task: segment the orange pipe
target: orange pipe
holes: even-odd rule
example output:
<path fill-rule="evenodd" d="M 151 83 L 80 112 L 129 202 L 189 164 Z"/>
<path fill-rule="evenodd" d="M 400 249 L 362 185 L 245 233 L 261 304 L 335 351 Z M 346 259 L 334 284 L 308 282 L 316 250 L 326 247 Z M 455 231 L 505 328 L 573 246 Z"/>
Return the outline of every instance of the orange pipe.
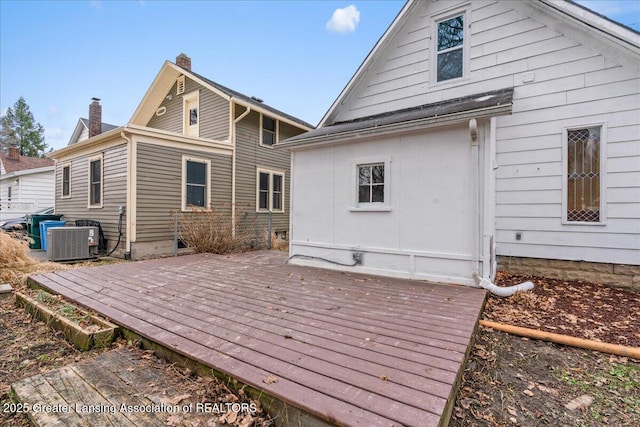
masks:
<path fill-rule="evenodd" d="M 486 327 L 516 335 L 553 342 L 560 344 L 622 356 L 629 357 L 640 360 L 640 347 L 631 347 L 572 337 L 570 336 L 515 326 L 484 320 L 479 320 L 479 324 Z"/>

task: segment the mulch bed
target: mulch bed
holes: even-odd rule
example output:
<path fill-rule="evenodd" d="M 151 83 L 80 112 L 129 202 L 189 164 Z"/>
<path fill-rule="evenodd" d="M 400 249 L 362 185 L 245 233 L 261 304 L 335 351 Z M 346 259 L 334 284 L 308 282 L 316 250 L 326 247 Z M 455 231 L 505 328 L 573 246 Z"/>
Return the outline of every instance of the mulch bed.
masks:
<path fill-rule="evenodd" d="M 570 281 L 520 275 L 511 275 L 499 271 L 495 284 L 501 286 L 511 286 L 528 280 L 535 284 L 533 291 L 520 293 L 508 298 L 503 298 L 492 296 L 488 298 L 484 314 L 485 319 L 502 323 L 610 343 L 640 348 L 640 293 L 624 289 L 607 287 L 602 285 L 579 281 Z"/>

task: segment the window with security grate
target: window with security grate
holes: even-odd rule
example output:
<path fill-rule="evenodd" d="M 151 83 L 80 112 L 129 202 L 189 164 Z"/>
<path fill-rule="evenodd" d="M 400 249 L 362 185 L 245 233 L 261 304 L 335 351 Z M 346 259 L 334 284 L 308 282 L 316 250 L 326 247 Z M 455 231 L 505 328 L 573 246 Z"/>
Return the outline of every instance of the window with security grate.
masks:
<path fill-rule="evenodd" d="M 567 222 L 601 222 L 600 207 L 601 203 L 600 166 L 600 141 L 601 127 L 593 127 L 571 130 L 567 131 Z"/>

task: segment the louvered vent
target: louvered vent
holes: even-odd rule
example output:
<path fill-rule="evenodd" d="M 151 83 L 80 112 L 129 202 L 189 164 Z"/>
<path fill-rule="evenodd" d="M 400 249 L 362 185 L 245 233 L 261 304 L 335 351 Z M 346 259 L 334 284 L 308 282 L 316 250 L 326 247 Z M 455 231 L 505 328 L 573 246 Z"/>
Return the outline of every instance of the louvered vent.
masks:
<path fill-rule="evenodd" d="M 179 95 L 183 94 L 185 91 L 185 76 L 183 75 L 177 79 L 176 86 L 176 94 Z"/>

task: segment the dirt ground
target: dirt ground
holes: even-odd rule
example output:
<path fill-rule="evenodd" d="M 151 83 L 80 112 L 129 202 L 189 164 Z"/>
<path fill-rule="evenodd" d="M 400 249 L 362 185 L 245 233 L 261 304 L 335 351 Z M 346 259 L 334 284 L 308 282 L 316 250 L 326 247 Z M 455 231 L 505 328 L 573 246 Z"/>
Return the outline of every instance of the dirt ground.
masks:
<path fill-rule="evenodd" d="M 640 361 L 521 338 L 480 327 L 465 369 L 449 426 L 640 426 Z M 494 321 L 631 346 L 640 346 L 640 294 L 581 282 L 569 282 L 513 275 L 501 273 L 495 283 L 505 286 L 531 279 L 536 285 L 535 291 L 504 299 L 489 297 L 483 317 Z M 79 352 L 60 335 L 53 332 L 42 323 L 34 320 L 10 299 L 0 301 L 0 408 L 11 401 L 10 384 L 17 380 L 94 356 L 107 349 Z M 212 378 L 193 377 L 191 373 L 172 366 L 172 379 L 180 388 L 205 400 L 243 399 Z M 26 417 L 0 411 L 0 426 L 30 426 Z M 571 411 L 564 406 L 573 400 L 587 395 L 592 403 Z M 271 421 L 265 418 L 256 418 L 250 425 L 270 425 Z M 143 354 L 155 364 L 161 367 L 163 362 L 149 353 Z M 14 286 L 22 284 L 21 273 L 11 277 Z M 121 340 L 113 346 L 137 346 Z M 232 425 L 239 425 L 242 420 L 233 420 Z"/>
<path fill-rule="evenodd" d="M 33 321 L 28 313 L 16 306 L 13 299 L 0 300 L 0 409 L 0 424 L 4 427 L 26 427 L 32 425 L 25 414 L 14 414 L 3 410 L 6 403 L 11 402 L 10 384 L 17 380 L 89 358 L 114 348 L 127 347 L 133 350 L 144 363 L 140 365 L 160 370 L 164 375 L 163 387 L 180 390 L 182 398 L 204 403 L 219 403 L 252 402 L 248 397 L 232 391 L 214 377 L 202 377 L 193 375 L 190 371 L 168 363 L 156 357 L 150 352 L 139 349 L 137 343 L 120 340 L 108 348 L 83 352 L 77 350 L 65 340 L 61 334 L 52 332 L 43 322 Z M 240 417 L 227 420 L 226 425 L 247 427 L 252 426 L 268 426 L 272 424 L 268 417 L 260 410 L 250 419 Z M 200 419 L 194 424 L 188 416 L 168 418 L 168 425 L 193 427 L 226 423 L 218 419 L 214 419 L 207 425 Z"/>
<path fill-rule="evenodd" d="M 636 360 L 519 337 L 481 327 L 476 335 L 472 352 L 465 369 L 449 426 L 640 426 L 640 362 Z M 530 280 L 536 284 L 535 291 L 509 298 L 489 297 L 482 317 L 493 321 L 630 346 L 640 346 L 640 295 L 626 290 L 608 288 L 595 284 L 502 274 L 496 280 L 497 285 L 506 286 Z M 584 407 L 571 410 L 564 406 L 583 396 L 587 396 Z"/>

